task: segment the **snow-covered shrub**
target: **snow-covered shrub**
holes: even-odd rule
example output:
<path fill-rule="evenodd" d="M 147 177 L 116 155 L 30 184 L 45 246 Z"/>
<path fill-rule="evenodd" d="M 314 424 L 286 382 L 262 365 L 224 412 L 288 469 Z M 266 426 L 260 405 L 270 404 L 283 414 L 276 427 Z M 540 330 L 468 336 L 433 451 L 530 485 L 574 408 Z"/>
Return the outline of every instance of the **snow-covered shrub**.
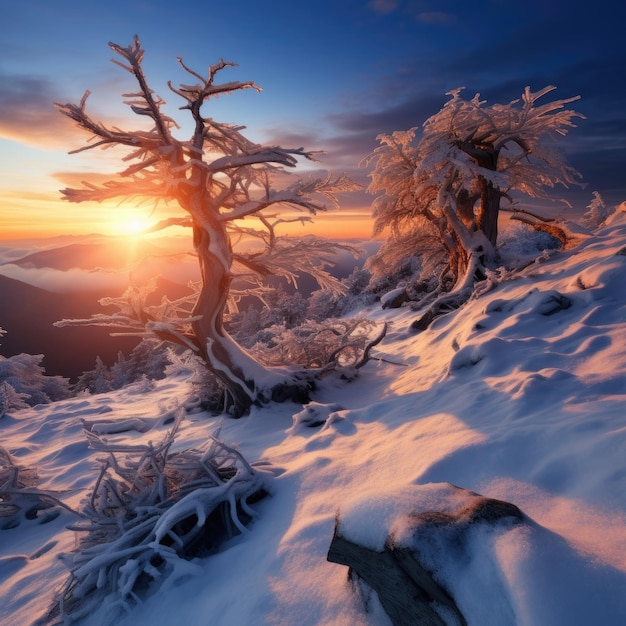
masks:
<path fill-rule="evenodd" d="M 320 322 L 327 319 L 337 317 L 339 309 L 337 299 L 331 292 L 324 290 L 316 290 L 311 295 L 308 301 L 307 316 L 309 320 Z"/>
<path fill-rule="evenodd" d="M 0 382 L 6 383 L 11 386 L 21 400 L 30 406 L 52 402 L 69 397 L 70 393 L 69 379 L 58 376 L 46 376 L 44 367 L 40 364 L 44 355 L 32 355 L 23 353 L 9 357 L 0 356 Z M 9 407 L 19 409 L 21 405 Z M 16 395 L 12 395 L 14 402 Z"/>
<path fill-rule="evenodd" d="M 300 292 L 287 293 L 281 286 L 267 295 L 267 308 L 262 311 L 262 322 L 264 327 L 276 324 L 284 324 L 288 329 L 299 325 L 306 319 L 306 314 L 307 306 L 306 301 Z"/>
<path fill-rule="evenodd" d="M 27 394 L 18 392 L 4 379 L 0 384 L 0 418 L 4 417 L 11 410 L 18 410 L 29 407 L 26 402 Z"/>
<path fill-rule="evenodd" d="M 231 316 L 229 323 L 229 332 L 245 347 L 249 347 L 253 342 L 252 337 L 263 328 L 262 314 L 260 308 L 251 304 L 248 308 L 244 311 Z"/>
<path fill-rule="evenodd" d="M 79 393 L 85 390 L 92 394 L 99 394 L 108 392 L 113 389 L 112 378 L 109 368 L 105 365 L 100 356 L 96 356 L 95 365 L 94 370 L 84 371 L 74 386 L 75 393 Z"/>
<path fill-rule="evenodd" d="M 74 393 L 79 393 L 85 390 L 92 394 L 104 393 L 121 388 L 144 379 L 149 381 L 160 380 L 165 377 L 165 370 L 170 361 L 172 350 L 167 344 L 148 337 L 139 343 L 127 357 L 120 351 L 115 362 L 109 368 L 100 357 L 96 357 L 94 370 L 84 371 L 73 387 Z M 178 351 L 182 352 L 182 348 Z"/>
<path fill-rule="evenodd" d="M 500 230 L 498 241 L 498 252 L 501 259 L 511 266 L 524 265 L 530 260 L 537 258 L 540 254 L 547 250 L 558 250 L 561 246 L 559 241 L 546 232 L 539 231 L 522 223 L 516 224 L 511 223 Z"/>
<path fill-rule="evenodd" d="M 370 272 L 364 268 L 355 267 L 352 273 L 340 281 L 345 291 L 340 295 L 327 290 L 317 290 L 312 293 L 308 301 L 307 312 L 307 318 L 319 322 L 334 317 L 341 317 L 360 307 L 366 306 L 373 303 L 376 297 L 374 293 L 368 289 L 371 278 Z"/>
<path fill-rule="evenodd" d="M 367 269 L 363 268 L 355 267 L 350 275 L 341 281 L 347 287 L 347 295 L 357 296 L 363 293 L 367 288 L 371 278 L 371 274 Z"/>
<path fill-rule="evenodd" d="M 223 541 L 246 530 L 245 525 L 256 514 L 248 504 L 266 494 L 264 478 L 235 450 L 211 435 L 203 448 L 172 452 L 171 448 L 185 411 L 180 409 L 169 432 L 159 444 L 114 445 L 92 432 L 86 431 L 91 447 L 104 454 L 98 479 L 83 511 L 86 521 L 75 525 L 73 529 L 83 534 L 76 553 L 64 556 L 71 573 L 58 600 L 48 617 L 68 623 L 90 614 L 108 597 L 111 612 L 106 618 L 112 621 L 157 584 L 166 585 L 196 572 L 198 567 L 189 562 L 193 558 L 206 556 L 217 549 Z"/>
<path fill-rule="evenodd" d="M 170 361 L 170 357 L 173 352 L 183 353 L 185 349 L 178 346 L 174 347 L 170 344 L 150 338 L 145 338 L 133 349 L 128 357 L 126 364 L 126 377 L 129 382 L 134 382 L 145 376 L 151 380 L 162 380 L 165 376 L 165 370 Z"/>
<path fill-rule="evenodd" d="M 169 354 L 170 363 L 166 368 L 165 372 L 167 376 L 176 375 L 184 371 L 191 375 L 189 382 L 191 393 L 184 405 L 188 413 L 207 410 L 219 414 L 226 410 L 222 403 L 223 395 L 223 388 L 219 380 L 191 350 L 181 354 L 172 349 Z"/>
<path fill-rule="evenodd" d="M 404 289 L 409 301 L 420 301 L 425 295 L 440 287 L 445 290 L 449 289 L 452 285 L 445 272 L 446 257 L 437 241 L 426 233 L 419 237 L 413 235 L 411 230 L 403 233 L 398 232 L 395 236 L 384 241 L 377 252 L 367 259 L 365 266 L 372 274 L 367 290 L 380 300 L 388 292 L 400 288 Z"/>
<path fill-rule="evenodd" d="M 279 325 L 291 328 L 302 324 L 306 318 L 307 310 L 307 302 L 300 292 L 289 293 L 280 286 L 277 288 L 265 289 L 258 305 L 250 305 L 246 311 L 235 313 L 229 316 L 227 327 L 230 334 L 243 346 L 248 348 L 257 341 L 256 334 L 270 327 Z"/>

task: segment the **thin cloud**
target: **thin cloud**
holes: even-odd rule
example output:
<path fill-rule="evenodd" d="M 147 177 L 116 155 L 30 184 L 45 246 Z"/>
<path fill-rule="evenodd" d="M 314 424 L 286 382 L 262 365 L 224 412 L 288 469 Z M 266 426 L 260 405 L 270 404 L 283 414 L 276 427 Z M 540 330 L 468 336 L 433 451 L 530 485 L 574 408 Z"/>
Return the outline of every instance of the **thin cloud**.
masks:
<path fill-rule="evenodd" d="M 199 279 L 197 260 L 192 256 L 181 255 L 177 260 L 171 257 L 157 258 L 147 258 L 139 265 L 122 270 L 95 269 L 91 270 L 76 268 L 61 270 L 47 267 L 41 268 L 29 268 L 10 262 L 0 265 L 0 275 L 49 291 L 60 293 L 72 293 L 81 291 L 120 294 L 127 288 L 131 281 L 141 284 L 145 283 L 150 277 L 159 276 L 182 285 Z"/>
<path fill-rule="evenodd" d="M 367 6 L 371 9 L 377 13 L 384 15 L 391 13 L 396 10 L 399 6 L 399 0 L 370 0 Z"/>
<path fill-rule="evenodd" d="M 112 292 L 122 292 L 128 284 L 128 275 L 103 271 L 95 271 L 82 270 L 77 268 L 65 271 L 48 268 L 29 269 L 11 263 L 0 266 L 0 274 L 12 279 L 17 280 L 48 291 L 67 293 L 79 291 L 101 291 L 112 290 Z"/>
<path fill-rule="evenodd" d="M 323 150 L 323 138 L 321 138 L 321 130 L 312 127 L 308 128 L 295 128 L 291 125 L 288 129 L 277 127 L 271 127 L 265 128 L 262 132 L 265 138 L 265 143 L 281 146 L 285 148 L 298 148 L 303 147 L 308 151 L 314 151 Z"/>
<path fill-rule="evenodd" d="M 90 135 L 56 109 L 54 102 L 64 103 L 68 101 L 67 96 L 59 94 L 54 83 L 45 76 L 3 73 L 0 69 L 0 137 L 15 141 L 39 148 L 67 151 L 84 145 Z M 149 127 L 150 122 L 132 115 L 116 101 L 109 103 L 105 97 L 107 92 L 120 93 L 124 90 L 119 82 L 102 80 L 99 89 L 100 95 L 88 104 L 89 113 L 96 120 L 110 126 L 141 128 Z M 105 113 L 101 112 L 103 106 L 112 108 Z M 78 102 L 80 98 L 69 98 L 69 102 Z"/>
<path fill-rule="evenodd" d="M 52 82 L 45 77 L 26 75 L 0 73 L 0 136 L 15 141 L 41 148 L 56 149 L 66 146 L 68 135 L 76 133 L 72 124 L 56 110 L 53 104 L 56 98 Z"/>

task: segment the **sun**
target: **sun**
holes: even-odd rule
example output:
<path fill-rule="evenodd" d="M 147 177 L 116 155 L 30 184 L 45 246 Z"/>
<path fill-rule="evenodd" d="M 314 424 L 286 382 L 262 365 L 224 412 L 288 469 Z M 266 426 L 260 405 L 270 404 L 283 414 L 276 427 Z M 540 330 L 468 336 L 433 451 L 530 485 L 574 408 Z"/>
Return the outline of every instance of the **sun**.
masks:
<path fill-rule="evenodd" d="M 152 225 L 151 219 L 144 215 L 135 213 L 131 214 L 127 213 L 126 215 L 122 216 L 114 223 L 113 227 L 117 235 L 126 236 L 138 236 L 148 231 Z"/>

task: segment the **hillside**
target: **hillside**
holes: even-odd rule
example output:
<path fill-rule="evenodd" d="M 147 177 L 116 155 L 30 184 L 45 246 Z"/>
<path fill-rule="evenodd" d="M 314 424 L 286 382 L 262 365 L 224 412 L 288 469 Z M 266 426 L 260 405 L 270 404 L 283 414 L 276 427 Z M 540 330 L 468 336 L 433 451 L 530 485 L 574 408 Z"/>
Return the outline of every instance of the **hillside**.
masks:
<path fill-rule="evenodd" d="M 263 476 L 271 496 L 253 505 L 257 513 L 247 532 L 225 543 L 218 553 L 191 563 L 175 577 L 162 579 L 142 594 L 141 605 L 126 595 L 126 610 L 114 594 L 78 623 L 88 626 L 183 623 L 192 626 L 214 625 L 385 626 L 390 624 L 374 596 L 365 603 L 347 578 L 347 568 L 326 561 L 337 515 L 350 518 L 353 535 L 385 535 L 422 486 L 449 483 L 516 504 L 527 516 L 524 524 L 492 534 L 479 534 L 465 552 L 439 554 L 437 578 L 451 592 L 470 626 L 611 626 L 625 622 L 626 612 L 626 474 L 623 467 L 626 448 L 626 212 L 621 212 L 603 229 L 572 250 L 541 259 L 517 275 L 503 275 L 494 289 L 470 300 L 462 309 L 437 319 L 428 330 L 418 334 L 408 331 L 415 311 L 369 308 L 360 314 L 390 325 L 389 333 L 353 381 L 323 378 L 311 405 L 277 404 L 256 408 L 240 421 L 201 412 L 186 413 L 174 450 L 200 447 L 212 433 L 239 450 Z M 37 471 L 40 489 L 55 490 L 66 505 L 80 510 L 97 478 L 96 452 L 88 447 L 81 419 L 97 425 L 111 443 L 138 444 L 162 440 L 169 427 L 164 418 L 189 398 L 190 372 L 181 369 L 149 390 L 136 384 L 115 392 L 26 409 L 0 420 L 0 438 L 19 464 Z M 58 509 L 58 515 L 25 520 L 0 532 L 0 622 L 12 625 L 31 623 L 42 614 L 69 571 L 56 555 L 73 551 L 76 537 L 65 527 L 76 519 L 70 511 Z M 115 424 L 147 424 L 154 417 L 151 430 L 115 432 Z"/>

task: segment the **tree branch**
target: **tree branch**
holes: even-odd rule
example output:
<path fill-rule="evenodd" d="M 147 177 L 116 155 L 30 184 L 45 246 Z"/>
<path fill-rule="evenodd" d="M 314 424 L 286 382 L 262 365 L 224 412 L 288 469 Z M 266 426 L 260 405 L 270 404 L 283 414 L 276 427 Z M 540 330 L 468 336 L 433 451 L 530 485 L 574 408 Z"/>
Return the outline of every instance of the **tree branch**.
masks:
<path fill-rule="evenodd" d="M 160 105 L 163 101 L 155 101 L 152 90 L 148 86 L 141 65 L 144 51 L 137 35 L 135 35 L 133 44 L 123 48 L 117 44 L 109 42 L 109 47 L 115 52 L 127 60 L 129 64 L 130 68 L 126 68 L 134 75 L 139 85 L 141 93 L 141 98 L 147 104 L 147 108 L 137 107 L 132 103 L 128 103 L 134 112 L 141 115 L 146 115 L 152 118 L 156 128 L 164 144 L 169 145 L 172 141 L 166 120 L 162 115 L 160 111 Z M 118 63 L 118 65 L 125 66 Z"/>

